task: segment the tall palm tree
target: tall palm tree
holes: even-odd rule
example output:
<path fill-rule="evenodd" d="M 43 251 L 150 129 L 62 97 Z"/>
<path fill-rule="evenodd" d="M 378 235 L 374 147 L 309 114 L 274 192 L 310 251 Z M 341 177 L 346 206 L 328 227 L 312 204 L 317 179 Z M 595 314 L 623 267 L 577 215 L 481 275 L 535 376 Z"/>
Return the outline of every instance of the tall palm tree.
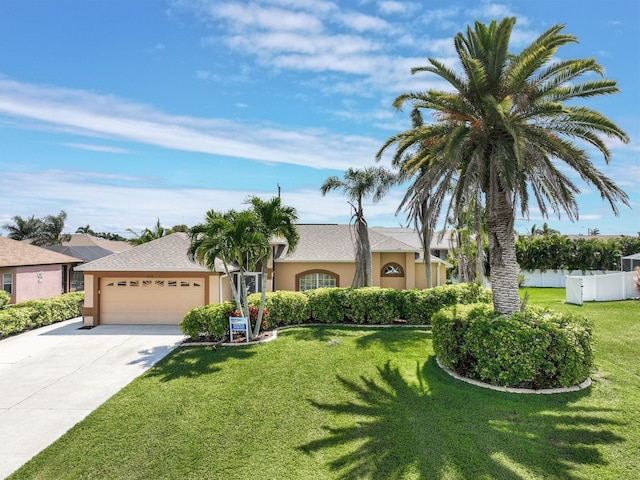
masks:
<path fill-rule="evenodd" d="M 583 141 L 598 149 L 608 164 L 612 156 L 602 135 L 628 142 L 628 137 L 620 128 L 599 112 L 567 101 L 618 92 L 615 81 L 599 78 L 578 82 L 579 77 L 586 74 L 603 75 L 603 68 L 593 59 L 553 60 L 559 47 L 577 41 L 574 36 L 561 33 L 565 26 L 557 25 L 547 30 L 519 53 L 509 52 L 509 43 L 516 18 L 507 18 L 486 25 L 478 22 L 455 36 L 454 43 L 461 66 L 461 74 L 430 57 L 428 66 L 415 68 L 411 71 L 433 73 L 449 83 L 453 91 L 412 92 L 401 95 L 393 102 L 397 110 L 409 101 L 413 108 L 434 111 L 434 122 L 391 136 L 378 153 L 379 157 L 390 145 L 396 145 L 395 159 L 399 159 L 414 146 L 428 144 L 430 149 L 420 149 L 403 167 L 411 171 L 426 165 L 426 174 L 434 183 L 442 182 L 452 189 L 453 209 L 461 208 L 464 194 L 478 187 L 485 197 L 490 253 L 490 269 L 494 306 L 497 312 L 508 313 L 519 310 L 516 252 L 513 228 L 518 206 L 523 216 L 528 216 L 530 195 L 534 198 L 542 214 L 565 212 L 571 221 L 579 217 L 576 196 L 581 190 L 562 170 L 565 165 L 576 172 L 585 182 L 596 187 L 617 215 L 617 201 L 628 205 L 628 197 L 614 182 L 593 166 L 585 150 L 574 142 Z"/>
<path fill-rule="evenodd" d="M 297 246 L 299 239 L 299 235 L 295 224 L 298 218 L 295 208 L 288 206 L 282 204 L 280 197 L 274 197 L 266 201 L 256 196 L 252 196 L 248 198 L 246 203 L 250 204 L 253 212 L 260 222 L 261 229 L 268 241 L 275 237 L 280 237 L 286 240 L 289 252 L 293 252 Z M 258 316 L 253 333 L 254 338 L 259 334 L 262 322 L 263 313 L 266 297 L 269 251 L 267 254 L 260 259 L 262 279 L 261 297 L 258 312 Z"/>
<path fill-rule="evenodd" d="M 6 223 L 1 227 L 8 231 L 8 238 L 16 240 L 21 240 L 35 238 L 39 232 L 43 221 L 33 215 L 25 219 L 18 215 L 12 217 L 12 223 Z"/>
<path fill-rule="evenodd" d="M 364 216 L 362 201 L 370 196 L 374 202 L 379 201 L 398 180 L 397 176 L 382 167 L 366 167 L 362 169 L 349 168 L 345 172 L 343 181 L 336 176 L 328 177 L 320 188 L 323 196 L 334 190 L 340 190 L 348 196 L 352 212 L 351 220 L 354 224 L 356 253 L 356 269 L 352 283 L 353 287 L 371 286 L 372 278 L 372 267 L 371 250 L 368 232 L 368 226 Z"/>
<path fill-rule="evenodd" d="M 222 213 L 210 209 L 206 214 L 204 222 L 191 228 L 188 233 L 190 244 L 187 254 L 191 260 L 196 260 L 212 271 L 216 271 L 216 257 L 223 262 L 223 268 L 228 279 L 236 306 L 242 317 L 249 318 L 246 281 L 244 274 L 244 267 L 253 270 L 259 261 L 270 253 L 268 239 L 261 228 L 261 221 L 251 210 L 239 211 L 232 210 Z M 231 269 L 235 267 L 239 269 L 241 293 L 237 290 L 231 274 Z"/>

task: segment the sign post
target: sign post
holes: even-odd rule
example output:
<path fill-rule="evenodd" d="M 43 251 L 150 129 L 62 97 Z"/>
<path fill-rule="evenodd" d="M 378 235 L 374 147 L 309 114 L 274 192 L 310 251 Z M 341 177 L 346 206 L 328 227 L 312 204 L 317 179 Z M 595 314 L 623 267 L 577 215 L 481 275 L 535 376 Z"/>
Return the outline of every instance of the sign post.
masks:
<path fill-rule="evenodd" d="M 249 342 L 249 334 L 250 330 L 248 319 L 243 317 L 229 317 L 230 327 L 230 340 L 233 341 L 233 336 L 234 332 L 238 333 L 243 332 L 245 333 L 245 337 L 247 342 Z"/>

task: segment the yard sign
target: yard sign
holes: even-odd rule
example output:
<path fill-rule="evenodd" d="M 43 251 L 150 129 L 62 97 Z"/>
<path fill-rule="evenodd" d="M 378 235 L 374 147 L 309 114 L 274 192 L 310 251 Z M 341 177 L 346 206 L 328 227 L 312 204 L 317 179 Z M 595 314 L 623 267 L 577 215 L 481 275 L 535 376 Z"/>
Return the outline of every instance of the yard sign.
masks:
<path fill-rule="evenodd" d="M 245 332 L 245 337 L 247 342 L 249 342 L 249 323 L 247 318 L 241 317 L 229 317 L 230 327 L 230 340 L 233 341 L 233 336 L 234 332 L 238 333 L 241 332 Z"/>

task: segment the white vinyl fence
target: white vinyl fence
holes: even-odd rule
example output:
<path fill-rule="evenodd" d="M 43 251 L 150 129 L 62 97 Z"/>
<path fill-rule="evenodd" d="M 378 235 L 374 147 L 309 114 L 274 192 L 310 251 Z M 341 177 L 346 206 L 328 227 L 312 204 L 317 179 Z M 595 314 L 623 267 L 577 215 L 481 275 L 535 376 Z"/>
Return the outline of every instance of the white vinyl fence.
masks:
<path fill-rule="evenodd" d="M 600 275 L 584 276 L 566 276 L 566 302 L 581 305 L 586 301 L 610 301 L 621 300 L 640 297 L 640 292 L 635 288 L 637 276 L 636 272 L 618 272 Z"/>
<path fill-rule="evenodd" d="M 536 270 L 521 270 L 520 273 L 524 276 L 525 280 L 522 286 L 531 287 L 543 287 L 564 288 L 566 285 L 566 280 L 567 276 L 590 276 L 601 275 L 611 273 L 618 273 L 614 271 L 608 271 L 604 272 L 600 271 L 589 271 L 583 272 L 579 270 L 570 271 L 564 270 L 550 270 L 542 271 L 538 269 Z"/>

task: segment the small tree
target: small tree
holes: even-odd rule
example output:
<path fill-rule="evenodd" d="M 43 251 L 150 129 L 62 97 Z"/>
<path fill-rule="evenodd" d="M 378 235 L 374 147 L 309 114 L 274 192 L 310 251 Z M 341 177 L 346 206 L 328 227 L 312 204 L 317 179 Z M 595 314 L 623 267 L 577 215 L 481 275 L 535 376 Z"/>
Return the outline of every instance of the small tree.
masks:
<path fill-rule="evenodd" d="M 399 179 L 394 174 L 381 167 L 367 167 L 363 169 L 347 169 L 342 180 L 335 176 L 328 177 L 320 188 L 323 196 L 334 190 L 340 190 L 348 196 L 350 205 L 352 209 L 352 221 L 355 229 L 356 263 L 356 270 L 352 283 L 353 287 L 370 286 L 372 281 L 371 250 L 368 234 L 368 226 L 364 216 L 362 201 L 371 195 L 373 202 L 378 202 Z"/>
<path fill-rule="evenodd" d="M 269 243 L 262 227 L 260 219 L 251 210 L 239 211 L 232 210 L 225 213 L 210 210 L 205 217 L 205 222 L 192 227 L 189 231 L 190 246 L 187 253 L 189 258 L 197 261 L 212 271 L 216 271 L 216 260 L 219 259 L 230 284 L 235 304 L 242 317 L 249 318 L 248 298 L 244 267 L 254 270 L 258 262 L 269 255 Z M 241 279 L 239 292 L 234 283 L 231 272 L 237 270 Z"/>
<path fill-rule="evenodd" d="M 282 205 L 280 197 L 274 197 L 269 200 L 265 201 L 256 196 L 251 196 L 246 202 L 252 206 L 252 211 L 256 216 L 260 222 L 260 227 L 268 242 L 273 237 L 281 237 L 285 239 L 288 245 L 288 251 L 293 252 L 298 244 L 299 237 L 295 223 L 298 218 L 295 208 L 284 205 Z M 269 251 L 260 259 L 262 276 L 261 294 L 256 323 L 253 333 L 254 337 L 258 335 L 260 331 L 266 298 Z"/>

